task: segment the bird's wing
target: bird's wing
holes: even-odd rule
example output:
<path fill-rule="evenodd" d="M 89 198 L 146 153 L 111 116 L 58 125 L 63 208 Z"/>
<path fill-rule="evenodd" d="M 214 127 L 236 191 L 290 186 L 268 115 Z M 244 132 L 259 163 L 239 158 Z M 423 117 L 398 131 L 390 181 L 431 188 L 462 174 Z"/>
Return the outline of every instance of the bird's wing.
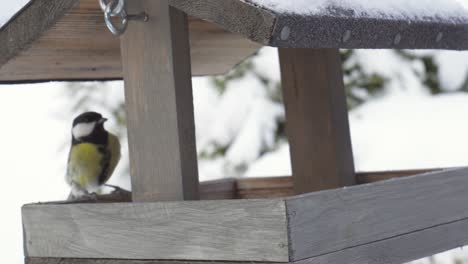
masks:
<path fill-rule="evenodd" d="M 73 169 L 70 163 L 71 155 L 71 148 L 68 155 L 67 164 L 67 168 L 66 172 L 65 179 L 68 185 L 69 184 L 71 187 L 72 183 L 72 171 Z"/>
<path fill-rule="evenodd" d="M 121 153 L 121 148 L 120 143 L 118 139 L 114 134 L 108 133 L 108 143 L 105 150 L 105 155 L 103 161 L 103 171 L 99 179 L 99 184 L 103 184 L 110 178 L 116 167 L 120 159 Z"/>

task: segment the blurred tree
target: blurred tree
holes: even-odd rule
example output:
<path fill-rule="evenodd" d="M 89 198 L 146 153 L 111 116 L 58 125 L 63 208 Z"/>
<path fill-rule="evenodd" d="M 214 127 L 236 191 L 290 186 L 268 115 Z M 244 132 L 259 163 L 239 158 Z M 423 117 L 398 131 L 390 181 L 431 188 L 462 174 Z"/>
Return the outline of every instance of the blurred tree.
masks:
<path fill-rule="evenodd" d="M 385 71 L 374 69 L 365 63 L 366 58 L 362 57 L 362 51 L 350 50 L 342 50 L 341 55 L 348 108 L 353 109 L 368 101 L 385 94 L 387 87 L 391 86 L 393 79 L 399 78 Z M 263 66 L 254 60 L 261 55 L 255 55 L 241 63 L 225 75 L 209 77 L 211 88 L 215 90 L 220 99 L 230 91 L 228 90 L 237 88 L 230 84 L 248 77 L 250 82 L 260 83 L 265 95 L 265 99 L 275 106 L 282 106 L 282 97 L 281 84 L 278 77 L 270 76 L 269 72 L 261 70 Z M 117 101 L 108 99 L 109 90 L 101 88 L 109 84 L 92 82 L 93 83 L 69 83 L 67 94 L 72 100 L 70 111 L 74 113 L 94 109 L 99 105 L 99 111 L 103 111 L 115 118 L 120 138 L 125 138 L 126 125 L 123 96 Z M 404 71 L 410 71 L 415 77 L 430 94 L 437 94 L 448 92 L 443 86 L 439 78 L 439 68 L 432 53 L 421 53 L 410 51 L 401 50 L 397 51 L 389 51 L 392 58 L 398 59 L 401 64 L 409 65 Z M 232 137 L 231 139 L 222 141 L 215 139 L 204 139 L 204 141 L 213 141 L 208 144 L 202 144 L 198 150 L 200 161 L 208 161 L 224 159 L 223 166 L 232 168 L 230 170 L 226 170 L 224 174 L 235 175 L 242 175 L 248 168 L 250 160 L 233 160 L 228 154 L 238 142 L 238 137 Z M 256 158 L 277 148 L 278 145 L 286 141 L 284 113 L 270 117 L 276 124 L 267 127 L 274 130 L 274 141 L 267 139 L 268 133 L 261 137 L 266 142 L 260 146 Z M 468 91 L 468 74 L 463 85 L 457 90 Z M 389 63 L 383 59 L 382 64 Z M 236 132 L 240 134 L 240 127 Z"/>

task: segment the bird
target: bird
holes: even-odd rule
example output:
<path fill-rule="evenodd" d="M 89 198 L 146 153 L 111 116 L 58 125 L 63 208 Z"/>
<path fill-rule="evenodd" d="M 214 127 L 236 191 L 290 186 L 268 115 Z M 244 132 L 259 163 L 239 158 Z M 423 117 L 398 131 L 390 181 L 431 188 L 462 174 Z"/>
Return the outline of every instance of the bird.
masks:
<path fill-rule="evenodd" d="M 71 189 L 69 200 L 83 197 L 96 195 L 96 191 L 108 181 L 115 169 L 120 159 L 120 143 L 117 136 L 109 132 L 104 128 L 104 123 L 108 120 L 99 113 L 90 111 L 81 114 L 74 118 L 71 131 L 72 137 L 71 146 L 68 157 L 66 176 L 66 182 L 70 185 Z M 113 187 L 112 185 L 107 185 Z"/>

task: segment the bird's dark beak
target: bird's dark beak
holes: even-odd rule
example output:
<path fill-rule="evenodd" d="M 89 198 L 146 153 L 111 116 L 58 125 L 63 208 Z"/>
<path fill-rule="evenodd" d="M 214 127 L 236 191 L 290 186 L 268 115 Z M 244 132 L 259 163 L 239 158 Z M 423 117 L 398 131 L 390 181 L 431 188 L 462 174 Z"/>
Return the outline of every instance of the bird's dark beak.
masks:
<path fill-rule="evenodd" d="M 100 124 L 106 123 L 105 122 L 109 119 L 106 118 L 102 118 L 97 122 Z"/>

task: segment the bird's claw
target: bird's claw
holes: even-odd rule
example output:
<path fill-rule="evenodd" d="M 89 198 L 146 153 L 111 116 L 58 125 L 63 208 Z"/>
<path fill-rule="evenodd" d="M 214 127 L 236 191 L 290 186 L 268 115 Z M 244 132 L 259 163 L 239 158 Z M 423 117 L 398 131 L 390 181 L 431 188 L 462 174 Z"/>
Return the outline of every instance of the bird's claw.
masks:
<path fill-rule="evenodd" d="M 86 192 L 88 193 L 85 193 L 82 197 L 82 198 L 90 200 L 97 201 L 98 199 L 98 195 L 95 193 L 94 192 L 92 193 Z"/>

